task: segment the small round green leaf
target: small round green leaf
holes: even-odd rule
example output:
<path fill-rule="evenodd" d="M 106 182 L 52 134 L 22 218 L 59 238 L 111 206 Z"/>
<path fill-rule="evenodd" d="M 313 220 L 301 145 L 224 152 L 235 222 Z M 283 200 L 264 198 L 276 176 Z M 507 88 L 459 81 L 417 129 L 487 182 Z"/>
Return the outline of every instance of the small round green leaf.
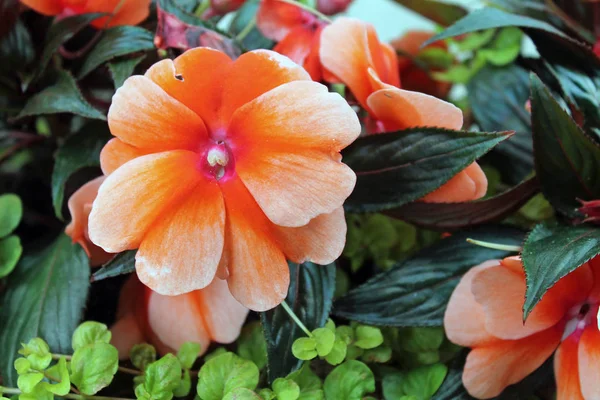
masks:
<path fill-rule="evenodd" d="M 19 237 L 15 235 L 10 236 L 2 239 L 0 239 L 0 278 L 6 277 L 13 271 L 17 264 L 22 254 L 23 250 Z"/>
<path fill-rule="evenodd" d="M 96 343 L 110 343 L 111 337 L 112 336 L 106 325 L 93 321 L 86 321 L 78 326 L 73 334 L 72 343 L 73 350 L 75 351 L 82 347 Z"/>
<path fill-rule="evenodd" d="M 47 376 L 52 378 L 55 383 L 43 382 L 40 383 L 45 390 L 58 396 L 64 396 L 69 393 L 71 388 L 70 383 L 69 371 L 68 371 L 66 359 L 65 357 L 61 357 L 58 363 L 47 370 L 46 373 Z"/>
<path fill-rule="evenodd" d="M 359 361 L 353 360 L 349 360 L 335 368 L 325 379 L 324 386 L 325 398 L 328 400 L 360 400 L 364 395 L 375 391 L 375 379 L 373 373 L 367 365 Z"/>
<path fill-rule="evenodd" d="M 227 352 L 211 359 L 202 366 L 199 373 L 197 389 L 198 395 L 202 400 L 220 400 L 227 394 L 237 388 L 246 388 L 250 390 L 254 390 L 258 384 L 259 376 L 259 371 L 256 365 L 252 362 L 244 359 L 230 352 Z"/>
<path fill-rule="evenodd" d="M 315 339 L 306 337 L 302 337 L 295 340 L 292 346 L 292 352 L 295 357 L 301 360 L 311 360 L 315 358 L 318 354 L 316 349 L 317 343 Z"/>
<path fill-rule="evenodd" d="M 173 396 L 173 392 L 178 389 L 182 376 L 181 365 L 177 357 L 172 354 L 168 354 L 158 360 L 152 363 L 147 366 L 144 377 L 144 382 L 135 388 L 135 394 L 138 399 L 157 400 L 170 400 Z"/>
<path fill-rule="evenodd" d="M 176 397 L 184 397 L 188 396 L 191 390 L 192 384 L 189 370 L 185 369 L 181 380 L 179 384 L 175 390 L 173 391 L 173 395 Z"/>
<path fill-rule="evenodd" d="M 26 357 L 31 364 L 31 368 L 38 370 L 44 370 L 50 365 L 52 358 L 49 348 L 48 344 L 44 340 L 40 338 L 33 338 L 26 344 L 22 344 L 22 349 L 18 353 Z"/>
<path fill-rule="evenodd" d="M 17 385 L 20 390 L 25 393 L 29 393 L 33 392 L 36 385 L 41 382 L 44 378 L 44 374 L 40 372 L 28 372 L 23 374 L 19 375 L 17 382 Z"/>
<path fill-rule="evenodd" d="M 148 365 L 156 361 L 156 349 L 152 345 L 145 343 L 141 343 L 133 346 L 130 351 L 130 359 L 133 365 L 137 368 L 143 371 L 147 368 Z"/>
<path fill-rule="evenodd" d="M 258 393 L 261 399 L 264 400 L 272 400 L 276 398 L 276 396 L 274 392 L 270 389 L 266 388 L 265 389 L 261 389 Z"/>
<path fill-rule="evenodd" d="M 14 367 L 17 372 L 19 375 L 27 373 L 31 368 L 31 363 L 25 358 L 20 358 L 16 359 L 14 363 Z"/>
<path fill-rule="evenodd" d="M 383 343 L 383 336 L 381 331 L 379 328 L 360 325 L 355 330 L 356 341 L 355 339 L 354 345 L 360 348 L 365 349 L 371 349 L 377 347 Z"/>
<path fill-rule="evenodd" d="M 328 328 L 316 328 L 312 333 L 314 338 L 316 342 L 316 349 L 317 353 L 320 357 L 324 357 L 331 352 L 334 344 L 335 338 L 335 333 Z"/>
<path fill-rule="evenodd" d="M 251 390 L 246 388 L 236 388 L 230 392 L 225 395 L 222 400 L 261 400 L 261 397 L 255 393 Z"/>
<path fill-rule="evenodd" d="M 410 396 L 419 399 L 429 399 L 435 394 L 445 379 L 448 370 L 446 366 L 442 364 L 433 365 L 421 367 L 404 372 L 386 375 L 383 380 L 382 385 L 385 399 L 397 399 L 403 396 Z"/>
<path fill-rule="evenodd" d="M 300 395 L 300 388 L 298 384 L 294 381 L 290 379 L 282 378 L 277 378 L 273 383 L 272 387 L 276 395 L 277 400 L 297 400 Z"/>
<path fill-rule="evenodd" d="M 344 339 L 337 335 L 336 337 L 331 351 L 325 358 L 328 363 L 332 365 L 338 365 L 342 363 L 346 357 L 348 345 Z"/>
<path fill-rule="evenodd" d="M 73 383 L 80 391 L 83 395 L 93 395 L 111 383 L 114 376 L 118 369 L 118 352 L 115 347 L 107 343 L 97 342 L 77 349 L 74 353 L 71 362 L 71 379 Z"/>
<path fill-rule="evenodd" d="M 179 349 L 177 353 L 177 357 L 181 364 L 183 369 L 190 369 L 198 357 L 201 351 L 201 346 L 199 343 L 189 342 L 185 342 Z"/>
<path fill-rule="evenodd" d="M 19 197 L 14 194 L 10 193 L 8 194 L 0 195 L 0 238 L 7 236 L 14 231 L 21 221 L 23 211 L 22 208 L 22 203 Z"/>

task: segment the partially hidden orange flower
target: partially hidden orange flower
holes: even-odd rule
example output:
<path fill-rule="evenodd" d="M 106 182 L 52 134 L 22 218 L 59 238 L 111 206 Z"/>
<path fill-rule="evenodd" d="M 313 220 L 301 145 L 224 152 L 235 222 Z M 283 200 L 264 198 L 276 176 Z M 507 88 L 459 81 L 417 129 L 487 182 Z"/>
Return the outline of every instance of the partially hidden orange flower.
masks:
<path fill-rule="evenodd" d="M 361 131 L 357 116 L 340 95 L 328 92 L 325 86 L 312 81 L 306 71 L 287 58 L 269 50 L 258 50 L 246 53 L 234 61 L 220 51 L 196 47 L 174 60 L 161 60 L 143 75 L 129 78 L 114 96 L 108 115 L 109 127 L 114 137 L 101 152 L 101 167 L 108 176 L 101 186 L 90 215 L 89 236 L 94 243 L 111 253 L 137 248 L 136 271 L 141 281 L 159 294 L 176 295 L 206 287 L 216 275 L 226 280 L 234 297 L 248 308 L 259 311 L 273 308 L 285 298 L 289 284 L 289 271 L 286 259 L 296 262 L 312 261 L 318 264 L 327 264 L 338 258 L 344 248 L 346 227 L 342 205 L 354 188 L 356 176 L 341 160 L 340 151 L 354 141 Z"/>
<path fill-rule="evenodd" d="M 257 16 L 257 28 L 268 38 L 279 42 L 273 50 L 288 57 L 308 71 L 313 80 L 320 81 L 323 75 L 319 54 L 321 33 L 326 23 L 310 12 L 292 4 L 286 3 L 276 0 L 262 0 Z"/>
<path fill-rule="evenodd" d="M 112 335 L 111 343 L 118 349 L 120 359 L 127 358 L 132 347 L 136 344 L 145 342 L 154 345 L 160 354 L 175 353 L 187 341 L 201 344 L 201 355 L 207 350 L 211 342 L 227 344 L 236 340 L 249 311 L 232 297 L 224 280 L 216 279 L 204 289 L 177 296 L 164 296 L 152 291 L 141 283 L 136 276 L 132 275 L 122 289 L 117 312 L 117 322 L 111 327 Z"/>
<path fill-rule="evenodd" d="M 463 118 L 461 110 L 449 103 L 426 94 L 400 89 L 400 82 L 397 64 L 398 60 L 395 51 L 390 45 L 380 42 L 373 26 L 359 20 L 350 18 L 339 18 L 333 23 L 325 27 L 321 35 L 320 57 L 324 68 L 348 87 L 358 102 L 370 114 L 366 124 L 370 133 L 387 132 L 425 126 L 458 130 L 462 128 Z M 484 196 L 487 190 L 487 179 L 478 164 L 474 162 L 444 185 L 420 200 L 427 202 L 459 202 L 479 199 Z"/>
<path fill-rule="evenodd" d="M 600 301 L 600 258 L 595 258 L 564 277 L 545 294 L 524 323 L 522 317 L 526 286 L 522 262 L 519 257 L 512 257 L 499 261 L 489 261 L 471 269 L 461 280 L 450 299 L 444 320 L 444 325 L 449 339 L 456 344 L 473 348 L 467 358 L 463 374 L 463 382 L 470 395 L 483 400 L 497 396 L 508 386 L 518 382 L 538 368 L 556 351 L 554 358 L 554 367 L 558 391 L 556 400 L 591 400 L 600 398 L 600 333 L 598 329 L 597 318 Z"/>
<path fill-rule="evenodd" d="M 413 58 L 418 56 L 428 49 L 438 49 L 447 50 L 447 46 L 444 41 L 440 41 L 433 43 L 422 49 L 421 45 L 434 36 L 435 32 L 425 31 L 410 31 L 401 37 L 391 42 L 392 47 L 407 55 L 398 57 L 398 65 L 402 87 L 407 90 L 425 93 L 440 98 L 445 98 L 448 94 L 451 88 L 451 84 L 447 82 L 436 81 L 421 67 L 416 64 Z"/>
<path fill-rule="evenodd" d="M 92 266 L 98 266 L 110 260 L 114 255 L 106 252 L 101 248 L 90 241 L 88 233 L 88 218 L 92 208 L 92 204 L 97 195 L 99 187 L 105 179 L 105 176 L 100 176 L 81 186 L 68 200 L 68 206 L 72 219 L 65 229 L 65 233 L 72 238 L 73 241 L 81 245 L 89 257 Z"/>
<path fill-rule="evenodd" d="M 63 17 L 74 15 L 89 13 L 109 13 L 111 15 L 94 20 L 91 25 L 99 29 L 121 25 L 137 25 L 148 17 L 151 0 L 19 0 L 25 5 L 42 14 L 52 16 L 57 15 Z"/>
<path fill-rule="evenodd" d="M 352 2 L 354 0 L 317 0 L 316 6 L 317 10 L 324 14 L 328 15 L 332 15 L 340 13 L 346 11 L 346 10 Z"/>

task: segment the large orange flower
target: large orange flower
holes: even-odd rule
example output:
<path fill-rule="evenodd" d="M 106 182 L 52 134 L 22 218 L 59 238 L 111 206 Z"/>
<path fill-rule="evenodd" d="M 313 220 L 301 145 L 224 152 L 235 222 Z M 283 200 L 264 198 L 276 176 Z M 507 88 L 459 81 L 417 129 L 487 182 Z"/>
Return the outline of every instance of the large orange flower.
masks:
<path fill-rule="evenodd" d="M 161 354 L 175 353 L 184 342 L 194 342 L 201 344 L 201 354 L 206 351 L 211 342 L 231 343 L 237 339 L 249 310 L 237 302 L 231 295 L 225 281 L 216 279 L 204 289 L 177 296 L 162 296 L 144 286 L 134 274 L 126 283 L 122 289 L 117 312 L 117 321 L 111 328 L 112 334 L 112 343 L 119 351 L 119 358 L 127 358 L 133 345 L 145 342 L 153 344 Z"/>
<path fill-rule="evenodd" d="M 206 48 L 195 48 L 172 60 L 162 60 L 149 69 L 145 75 L 130 77 L 114 96 L 108 117 L 110 130 L 115 136 L 102 151 L 101 164 L 107 178 L 101 186 L 90 215 L 89 235 L 92 241 L 107 251 L 114 253 L 137 248 L 136 269 L 141 281 L 162 295 L 177 295 L 208 286 L 216 274 L 227 281 L 233 296 L 250 309 L 261 311 L 275 307 L 285 298 L 289 284 L 289 272 L 286 259 L 298 262 L 309 260 L 325 265 L 340 256 L 345 243 L 346 227 L 342 205 L 353 189 L 356 178 L 352 170 L 342 163 L 339 152 L 359 136 L 360 126 L 356 115 L 340 95 L 328 92 L 326 87 L 311 80 L 306 71 L 283 56 L 268 50 L 251 51 L 233 61 L 222 52 Z"/>
<path fill-rule="evenodd" d="M 73 241 L 81 245 L 89 257 L 92 266 L 98 266 L 110 260 L 114 255 L 108 253 L 90 241 L 88 233 L 88 218 L 92 208 L 92 204 L 98 193 L 98 189 L 104 180 L 106 176 L 100 176 L 81 186 L 68 200 L 68 206 L 72 219 L 65 229 L 65 233 L 72 238 Z"/>
<path fill-rule="evenodd" d="M 110 16 L 99 18 L 92 22 L 93 26 L 99 29 L 121 25 L 137 25 L 149 16 L 149 7 L 151 0 L 19 0 L 24 4 L 42 14 L 52 16 L 56 15 L 65 16 L 99 12 L 113 14 Z"/>
<path fill-rule="evenodd" d="M 522 316 L 526 286 L 522 263 L 519 257 L 512 257 L 499 261 L 489 261 L 471 269 L 462 279 L 452 295 L 445 315 L 444 324 L 449 339 L 453 342 L 473 349 L 468 356 L 463 375 L 463 383 L 472 396 L 482 399 L 495 397 L 511 384 L 517 383 L 535 370 L 556 351 L 554 365 L 558 389 L 557 400 L 594 400 L 600 398 L 600 333 L 598 329 L 597 318 L 600 301 L 600 258 L 596 258 L 564 277 L 546 293 L 523 325 Z"/>
<path fill-rule="evenodd" d="M 421 67 L 414 62 L 414 57 L 418 57 L 424 50 L 433 49 L 447 50 L 447 46 L 445 42 L 439 41 L 428 46 L 422 50 L 421 45 L 434 36 L 435 32 L 425 31 L 410 31 L 401 37 L 391 42 L 392 47 L 407 55 L 399 57 L 398 64 L 401 82 L 404 89 L 414 91 L 425 93 L 440 98 L 445 98 L 448 94 L 451 88 L 451 84 L 447 82 L 441 82 L 434 79 Z"/>
<path fill-rule="evenodd" d="M 323 72 L 319 56 L 320 36 L 325 23 L 313 14 L 295 5 L 275 0 L 262 0 L 257 16 L 257 26 L 266 37 L 279 42 L 273 50 L 288 57 L 308 71 L 314 81 L 322 80 Z"/>
<path fill-rule="evenodd" d="M 458 130 L 462 128 L 463 116 L 461 110 L 451 104 L 426 94 L 399 89 L 400 82 L 395 51 L 388 45 L 380 42 L 373 26 L 356 19 L 346 18 L 339 18 L 332 24 L 324 28 L 321 37 L 320 55 L 323 67 L 349 88 L 359 103 L 369 114 L 366 124 L 369 132 L 387 132 L 425 126 Z M 484 196 L 487 190 L 487 178 L 477 163 L 473 163 L 440 188 L 420 200 L 428 202 L 458 202 L 475 200 Z"/>

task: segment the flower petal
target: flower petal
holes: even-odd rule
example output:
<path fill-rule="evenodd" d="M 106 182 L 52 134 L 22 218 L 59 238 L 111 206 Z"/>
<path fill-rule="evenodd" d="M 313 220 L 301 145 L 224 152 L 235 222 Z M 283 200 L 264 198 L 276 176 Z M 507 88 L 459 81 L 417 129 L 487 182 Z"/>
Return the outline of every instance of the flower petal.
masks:
<path fill-rule="evenodd" d="M 584 331 L 580 339 L 578 350 L 578 361 L 579 379 L 581 387 L 581 391 L 585 399 L 600 399 L 600 368 L 600 332 L 597 327 L 597 323 L 587 327 Z"/>
<path fill-rule="evenodd" d="M 494 336 L 504 339 L 519 339 L 544 330 L 558 323 L 564 316 L 568 309 L 574 305 L 571 300 L 565 298 L 566 292 L 577 292 L 584 298 L 589 292 L 591 277 L 591 273 L 588 268 L 581 268 L 568 275 L 548 291 L 531 313 L 524 324 L 522 313 L 526 292 L 525 276 L 522 267 L 518 270 L 503 264 L 481 272 L 473 279 L 472 290 L 476 300 L 483 307 L 486 319 L 485 324 L 487 332 L 493 332 Z"/>
<path fill-rule="evenodd" d="M 254 311 L 265 311 L 275 307 L 286 297 L 289 284 L 289 269 L 284 254 L 272 237 L 272 224 L 265 216 L 241 181 L 235 178 L 221 184 L 226 204 L 227 218 L 226 233 L 225 237 L 226 243 L 224 256 L 229 274 L 227 281 L 231 293 L 240 303 Z"/>
<path fill-rule="evenodd" d="M 556 400 L 575 400 L 594 399 L 599 397 L 595 396 L 588 397 L 583 397 L 580 382 L 579 366 L 582 364 L 578 362 L 578 341 L 576 337 L 572 335 L 563 341 L 558 348 L 554 357 L 554 366 L 557 388 Z M 597 369 L 599 364 L 594 364 L 591 369 Z M 594 381 L 594 386 L 597 386 L 598 382 Z"/>
<path fill-rule="evenodd" d="M 461 110 L 452 104 L 431 96 L 421 93 L 408 91 L 395 88 L 386 88 L 377 91 L 370 96 L 367 101 L 374 117 L 383 123 L 387 131 L 394 131 L 423 126 L 442 128 L 457 130 L 461 129 L 463 122 L 463 115 Z"/>
<path fill-rule="evenodd" d="M 341 207 L 331 213 L 319 215 L 310 221 L 308 225 L 296 228 L 287 228 L 276 226 L 275 235 L 277 240 L 281 245 L 286 258 L 296 263 L 301 263 L 309 261 L 322 265 L 330 264 L 340 257 L 345 245 L 347 228 L 343 208 Z"/>
<path fill-rule="evenodd" d="M 60 14 L 63 10 L 63 6 L 60 1 L 52 0 L 20 0 L 23 4 L 29 7 L 39 13 L 50 16 Z"/>
<path fill-rule="evenodd" d="M 220 51 L 204 47 L 200 47 L 186 51 L 174 60 L 163 60 L 150 67 L 145 75 L 161 87 L 164 91 L 196 113 L 205 123 L 209 129 L 215 129 L 211 124 L 221 104 L 222 94 L 222 86 L 227 74 L 231 67 L 233 62 L 227 55 Z"/>
<path fill-rule="evenodd" d="M 163 151 L 181 149 L 196 150 L 201 143 L 207 139 L 207 131 L 202 119 L 191 110 L 171 96 L 151 80 L 143 76 L 133 76 L 126 80 L 122 87 L 118 89 L 114 96 L 108 115 L 108 122 L 112 134 L 124 142 L 139 148 L 151 151 Z"/>
<path fill-rule="evenodd" d="M 319 38 L 322 27 L 316 30 L 310 27 L 301 26 L 294 29 L 272 49 L 276 52 L 286 56 L 299 65 L 304 67 L 314 81 L 321 81 L 321 66 L 319 56 Z"/>
<path fill-rule="evenodd" d="M 499 260 L 490 260 L 470 269 L 461 279 L 451 296 L 444 317 L 444 326 L 448 339 L 452 342 L 461 346 L 472 347 L 490 343 L 498 340 L 485 330 L 485 316 L 482 307 L 476 302 L 471 289 L 473 278 L 482 271 L 495 266 L 499 265 Z"/>
<path fill-rule="evenodd" d="M 465 169 L 453 177 L 445 184 L 431 193 L 423 197 L 421 201 L 432 203 L 442 203 L 463 202 L 475 200 L 482 198 L 486 194 L 487 190 L 488 182 L 485 174 L 475 161 Z"/>
<path fill-rule="evenodd" d="M 280 42 L 294 29 L 309 24 L 317 18 L 313 15 L 297 6 L 275 0 L 262 0 L 260 7 L 257 14 L 257 26 L 263 35 L 270 39 Z"/>
<path fill-rule="evenodd" d="M 137 25 L 148 17 L 150 4 L 151 0 L 87 0 L 84 6 L 83 13 L 106 12 L 114 15 L 100 18 L 93 21 L 91 25 L 99 29 L 103 29 L 120 25 Z"/>
<path fill-rule="evenodd" d="M 286 83 L 300 80 L 311 81 L 310 75 L 301 67 L 288 58 L 273 51 L 260 49 L 248 52 L 240 56 L 234 63 L 223 83 L 223 101 L 220 113 L 223 125 L 229 122 L 232 116 L 237 109 L 275 88 Z"/>
<path fill-rule="evenodd" d="M 120 360 L 128 359 L 130 351 L 134 345 L 145 342 L 145 337 L 138 323 L 137 317 L 133 314 L 129 314 L 117 320 L 114 325 L 110 328 L 112 334 L 110 343 L 117 348 Z"/>
<path fill-rule="evenodd" d="M 225 212 L 222 193 L 216 182 L 202 179 L 180 204 L 165 211 L 144 237 L 136 256 L 136 270 L 140 281 L 158 293 L 164 295 L 178 295 L 206 287 L 214 278 L 223 250 L 225 222 Z"/>
<path fill-rule="evenodd" d="M 226 281 L 215 278 L 212 283 L 202 290 L 196 292 L 204 320 L 205 325 L 212 340 L 221 343 L 231 343 L 236 340 L 240 333 L 242 327 L 249 312 L 249 309 L 240 304 L 231 294 Z"/>
<path fill-rule="evenodd" d="M 151 292 L 148 301 L 148 320 L 149 326 L 152 332 L 160 342 L 164 347 L 161 352 L 167 350 L 176 351 L 186 342 L 200 343 L 202 352 L 206 351 L 210 343 L 210 338 L 203 320 L 202 309 L 200 308 L 196 298 L 196 292 L 189 293 L 177 296 L 167 296 L 161 295 L 155 292 Z"/>
<path fill-rule="evenodd" d="M 480 399 L 488 399 L 499 395 L 507 386 L 519 382 L 543 364 L 545 360 L 549 358 L 559 344 L 562 331 L 561 326 L 555 326 L 549 329 L 519 340 L 502 340 L 484 347 L 477 347 L 470 352 L 467 358 L 463 374 L 463 383 L 469 394 Z"/>
<path fill-rule="evenodd" d="M 186 194 L 190 192 L 203 177 L 196 169 L 197 154 L 186 151 L 174 151 L 147 155 L 134 159 L 112 173 L 101 186 L 89 218 L 89 235 L 92 242 L 111 253 L 117 253 L 125 250 L 138 248 L 146 232 L 163 211 L 175 206 Z"/>
<path fill-rule="evenodd" d="M 150 153 L 146 150 L 143 150 L 125 143 L 117 138 L 112 138 L 103 148 L 100 155 L 100 162 L 102 170 L 105 175 L 109 175 L 122 165 L 133 159 Z"/>

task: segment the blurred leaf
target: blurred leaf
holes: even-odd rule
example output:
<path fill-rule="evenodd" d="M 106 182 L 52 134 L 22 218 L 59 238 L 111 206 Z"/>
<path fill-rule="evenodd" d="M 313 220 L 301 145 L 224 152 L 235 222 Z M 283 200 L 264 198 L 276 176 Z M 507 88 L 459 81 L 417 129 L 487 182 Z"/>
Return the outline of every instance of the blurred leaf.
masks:
<path fill-rule="evenodd" d="M 190 369 L 193 365 L 201 352 L 201 347 L 199 343 L 191 342 L 186 342 L 180 346 L 177 353 L 177 357 L 180 361 L 182 368 L 186 369 Z"/>
<path fill-rule="evenodd" d="M 211 359 L 202 366 L 198 375 L 198 382 L 197 389 L 199 397 L 204 400 L 220 400 L 227 394 L 237 388 L 244 388 L 254 390 L 258 384 L 259 378 L 259 371 L 255 364 L 238 356 L 233 353 L 228 352 Z"/>
<path fill-rule="evenodd" d="M 272 383 L 273 390 L 276 395 L 278 400 L 297 400 L 300 395 L 300 389 L 297 383 L 290 379 L 282 378 L 278 378 Z"/>
<path fill-rule="evenodd" d="M 355 340 L 353 344 L 358 347 L 362 349 L 371 349 L 375 348 L 379 346 L 383 343 L 383 336 L 380 328 L 361 325 L 355 328 Z"/>
<path fill-rule="evenodd" d="M 512 245 L 520 245 L 524 235 L 521 230 L 502 226 L 486 226 L 471 230 L 458 232 L 419 252 L 390 270 L 376 275 L 335 302 L 333 311 L 334 315 L 371 325 L 398 326 L 442 326 L 443 317 L 448 300 L 452 292 L 465 272 L 486 260 L 503 258 L 511 254 L 510 252 L 490 249 L 473 245 L 466 242 L 467 238 Z"/>
<path fill-rule="evenodd" d="M 453 131 L 435 128 L 415 128 L 407 130 L 368 136 L 357 140 L 343 152 L 344 160 L 356 173 L 357 177 L 356 187 L 346 202 L 345 207 L 349 212 L 378 212 L 399 207 L 416 200 L 440 187 L 478 158 L 485 154 L 496 145 L 511 136 L 510 132 L 488 133 Z"/>
<path fill-rule="evenodd" d="M 119 359 L 117 350 L 113 345 L 103 342 L 95 342 L 76 349 L 72 357 L 70 365 L 72 382 L 79 390 L 83 395 L 93 395 L 110 384 L 119 367 L 118 363 Z"/>
<path fill-rule="evenodd" d="M 234 18 L 229 28 L 229 32 L 233 38 L 235 37 L 247 27 L 256 16 L 260 4 L 260 0 L 247 0 L 236 13 Z M 274 42 L 264 36 L 256 26 L 243 38 L 241 43 L 246 50 L 265 49 L 269 49 L 273 47 Z"/>
<path fill-rule="evenodd" d="M 0 58 L 3 60 L 0 64 L 0 71 L 13 73 L 15 72 L 19 73 L 24 67 L 29 65 L 35 58 L 35 48 L 32 41 L 31 36 L 25 25 L 22 21 L 18 20 L 15 24 L 0 41 Z M 6 26 L 3 19 L 0 25 L 0 32 Z M 2 0 L 0 0 L 0 13 L 2 5 Z"/>
<path fill-rule="evenodd" d="M 20 222 L 22 217 L 23 211 L 22 203 L 19 197 L 16 194 L 9 193 L 0 195 L 0 239 L 10 234 L 16 229 Z"/>
<path fill-rule="evenodd" d="M 114 82 L 115 90 L 122 86 L 126 79 L 130 77 L 133 74 L 135 67 L 147 56 L 143 55 L 138 57 L 112 61 L 108 65 L 110 72 Z"/>
<path fill-rule="evenodd" d="M 135 257 L 137 250 L 129 250 L 117 254 L 114 258 L 93 274 L 92 279 L 93 282 L 125 274 L 129 274 L 135 271 Z"/>
<path fill-rule="evenodd" d="M 456 21 L 468 14 L 468 11 L 458 5 L 454 5 L 439 1 L 431 0 L 393 0 L 397 3 L 412 10 L 417 13 L 420 14 L 438 24 L 443 26 L 447 26 L 452 24 Z"/>
<path fill-rule="evenodd" d="M 529 75 L 524 69 L 516 65 L 511 65 L 501 68 L 490 66 L 484 68 L 470 80 L 467 87 L 468 97 L 475 119 L 480 127 L 486 131 L 495 131 L 503 129 L 512 130 L 516 132 L 511 139 L 500 144 L 491 151 L 487 157 L 498 161 L 493 163 L 503 174 L 504 180 L 511 184 L 520 183 L 533 169 L 533 144 L 531 134 L 531 117 L 524 107 L 530 96 L 529 85 Z"/>
<path fill-rule="evenodd" d="M 82 316 L 89 285 L 89 265 L 87 256 L 81 246 L 74 244 L 68 236 L 61 234 L 55 242 L 44 250 L 30 253 L 23 258 L 15 270 L 8 278 L 7 289 L 2 298 L 0 312 L 0 326 L 11 328 L 0 330 L 0 371 L 6 385 L 14 386 L 16 382 L 16 375 L 12 365 L 21 343 L 35 337 L 45 337 L 53 352 L 62 353 L 69 353 L 71 348 L 71 337 Z"/>
<path fill-rule="evenodd" d="M 399 399 L 403 396 L 412 396 L 416 399 L 421 400 L 431 399 L 440 387 L 445 379 L 448 369 L 444 364 L 435 364 L 428 366 L 424 366 L 395 374 L 390 374 L 385 376 L 382 383 L 383 387 L 384 397 L 387 400 Z"/>
<path fill-rule="evenodd" d="M 259 369 L 263 369 L 267 363 L 267 349 L 265 340 L 260 322 L 256 321 L 245 325 L 237 342 L 237 351 L 238 355 L 255 363 Z"/>
<path fill-rule="evenodd" d="M 563 277 L 576 269 L 600 253 L 600 229 L 593 226 L 580 226 L 576 227 L 547 224 L 542 224 L 535 227 L 526 240 L 523 249 L 522 256 L 527 283 L 526 297 L 523 309 L 525 319 L 547 291 Z"/>
<path fill-rule="evenodd" d="M 81 14 L 67 17 L 62 19 L 51 25 L 45 37 L 46 38 L 43 50 L 36 68 L 28 81 L 24 82 L 24 86 L 28 87 L 29 83 L 35 80 L 43 73 L 51 58 L 57 51 L 61 45 L 70 39 L 94 20 L 104 15 L 103 13 L 92 13 L 90 14 Z"/>
<path fill-rule="evenodd" d="M 21 348 L 17 353 L 26 357 L 29 367 L 38 370 L 44 370 L 49 366 L 52 360 L 52 357 L 49 346 L 43 339 L 38 337 L 30 339 L 27 343 L 21 343 L 22 350 Z"/>
<path fill-rule="evenodd" d="M 87 100 L 83 97 L 73 77 L 69 72 L 62 70 L 58 72 L 58 79 L 53 85 L 44 89 L 30 98 L 23 109 L 16 118 L 21 118 L 34 115 L 64 113 L 69 113 L 92 119 L 106 120 L 106 116 L 89 104 Z"/>
<path fill-rule="evenodd" d="M 0 40 L 12 29 L 17 21 L 19 13 L 19 0 L 0 0 L 0 19 L 3 23 L 0 26 Z"/>
<path fill-rule="evenodd" d="M 508 27 L 500 30 L 498 34 L 490 46 L 480 50 L 480 54 L 484 56 L 488 62 L 495 66 L 503 67 L 510 64 L 516 60 L 520 53 L 523 34 L 520 29 L 513 27 Z"/>
<path fill-rule="evenodd" d="M 536 157 L 536 171 L 544 194 L 547 199 L 558 211 L 571 217 L 577 217 L 579 204 L 577 199 L 592 200 L 600 198 L 600 147 L 584 134 L 575 122 L 560 106 L 537 76 L 531 75 L 532 93 L 532 114 L 534 145 Z"/>
<path fill-rule="evenodd" d="M 489 43 L 493 38 L 496 32 L 495 28 L 478 32 L 473 32 L 467 35 L 456 42 L 457 46 L 460 51 L 472 51 L 477 50 L 482 47 Z"/>
<path fill-rule="evenodd" d="M 300 265 L 290 263 L 290 269 L 291 281 L 286 302 L 308 329 L 312 330 L 324 326 L 329 315 L 335 288 L 335 277 L 336 269 L 334 264 L 322 266 L 307 262 Z M 282 307 L 278 306 L 274 309 L 260 314 L 267 345 L 269 381 L 273 381 L 279 377 L 284 377 L 301 367 L 302 361 L 295 358 L 291 351 L 292 345 L 296 339 L 305 336 L 304 332 L 295 324 L 287 313 Z"/>
<path fill-rule="evenodd" d="M 104 63 L 118 57 L 133 53 L 146 51 L 154 49 L 153 34 L 147 30 L 136 26 L 117 26 L 107 30 L 103 33 L 101 38 L 89 53 L 79 71 L 78 79 L 81 79 L 98 67 Z"/>
<path fill-rule="evenodd" d="M 137 344 L 132 347 L 129 353 L 130 360 L 135 367 L 142 371 L 146 370 L 147 366 L 156 361 L 156 349 L 152 345 L 145 343 Z"/>
<path fill-rule="evenodd" d="M 354 360 L 350 360 L 345 362 L 337 367 L 327 375 L 324 384 L 324 392 L 327 400 L 360 400 L 364 395 L 375 391 L 375 379 L 373 373 L 367 365 L 359 361 Z"/>
<path fill-rule="evenodd" d="M 0 279 L 6 277 L 13 271 L 17 264 L 22 254 L 23 250 L 19 237 L 15 235 L 13 235 L 0 239 Z"/>
<path fill-rule="evenodd" d="M 324 400 L 324 396 L 321 379 L 311 370 L 310 363 L 307 362 L 298 370 L 288 375 L 287 378 L 296 382 L 300 389 L 300 394 L 297 400 Z"/>
<path fill-rule="evenodd" d="M 110 137 L 106 124 L 92 122 L 87 124 L 78 132 L 70 136 L 59 148 L 55 154 L 55 163 L 52 175 L 52 194 L 54 210 L 57 217 L 63 220 L 62 210 L 64 198 L 64 186 L 71 175 L 77 171 L 85 167 L 99 166 L 99 158 L 101 150 Z"/>
<path fill-rule="evenodd" d="M 386 215 L 406 221 L 421 227 L 443 230 L 453 230 L 480 225 L 501 220 L 521 207 L 539 191 L 539 184 L 534 177 L 496 196 L 481 200 L 459 203 L 434 203 L 416 202 L 405 205 L 397 209 L 386 211 Z"/>

